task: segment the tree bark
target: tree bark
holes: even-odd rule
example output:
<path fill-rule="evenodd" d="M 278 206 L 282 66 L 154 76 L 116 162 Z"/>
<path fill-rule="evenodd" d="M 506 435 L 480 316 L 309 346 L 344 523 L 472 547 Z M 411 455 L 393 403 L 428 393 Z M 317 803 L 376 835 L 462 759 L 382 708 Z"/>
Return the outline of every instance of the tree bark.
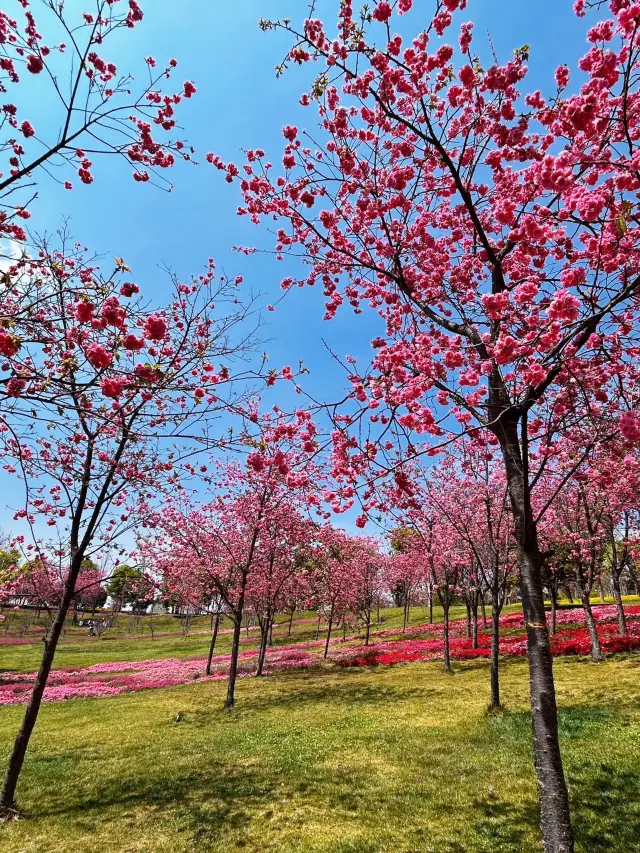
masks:
<path fill-rule="evenodd" d="M 213 624 L 213 631 L 211 640 L 209 650 L 206 668 L 206 674 L 208 677 L 211 673 L 211 666 L 218 633 L 220 617 L 220 612 L 218 611 L 215 617 L 215 621 Z"/>
<path fill-rule="evenodd" d="M 331 635 L 333 620 L 333 610 L 332 608 L 329 618 L 328 624 L 328 628 L 323 657 L 326 659 L 328 655 L 328 652 Z"/>
<path fill-rule="evenodd" d="M 238 604 L 234 616 L 234 628 L 230 666 L 228 681 L 228 687 L 227 694 L 224 705 L 225 708 L 232 708 L 235 703 L 235 686 L 237 678 L 237 671 L 243 613 L 244 603 L 244 586 L 239 597 Z"/>
<path fill-rule="evenodd" d="M 271 622 L 270 614 L 268 610 L 262 626 L 260 646 L 256 671 L 257 678 L 263 674 L 264 663 L 266 655 L 266 651 L 268 643 L 269 633 Z"/>
<path fill-rule="evenodd" d="M 551 635 L 555 636 L 557 627 L 556 623 L 557 605 L 557 591 L 553 585 L 552 585 L 550 589 L 551 599 Z"/>
<path fill-rule="evenodd" d="M 500 421 L 496 430 L 504 461 L 516 533 L 523 605 L 527 634 L 534 761 L 537 775 L 541 815 L 541 827 L 545 853 L 575 853 L 567 788 L 563 770 L 558 734 L 557 709 L 549 635 L 546 623 L 542 578 L 542 563 L 529 491 L 526 421 L 523 425 L 522 453 L 518 431 L 518 421 L 514 418 Z"/>
<path fill-rule="evenodd" d="M 616 604 L 618 623 L 618 631 L 620 636 L 626 636 L 628 631 L 627 627 L 626 616 L 624 610 L 621 592 L 619 572 L 617 570 L 612 572 L 612 582 L 614 599 Z"/>
<path fill-rule="evenodd" d="M 83 557 L 82 552 L 77 552 L 71 562 L 60 605 L 44 643 L 44 650 L 41 662 L 31 695 L 27 705 L 21 726 L 16 737 L 5 776 L 2 792 L 0 796 L 0 817 L 4 814 L 10 814 L 16 810 L 15 796 L 17 785 L 31 736 L 34 729 L 60 636 L 62 632 L 70 605 L 74 596 L 76 583 Z"/>
<path fill-rule="evenodd" d="M 471 612 L 471 608 L 468 597 L 465 599 L 466 613 L 466 638 L 471 639 L 472 633 L 472 629 L 471 622 L 472 624 Z"/>
<path fill-rule="evenodd" d="M 371 620 L 371 611 L 369 608 L 366 612 L 366 627 L 365 642 L 365 646 L 369 645 L 370 638 Z"/>
<path fill-rule="evenodd" d="M 585 616 L 585 622 L 590 639 L 591 649 L 591 657 L 594 662 L 601 662 L 605 660 L 599 640 L 595 621 L 593 615 L 590 600 L 589 591 L 582 592 L 582 603 Z"/>
<path fill-rule="evenodd" d="M 442 601 L 444 621 L 443 634 L 443 657 L 444 669 L 446 673 L 452 674 L 453 672 L 451 665 L 450 653 L 449 622 L 449 605 L 448 598 L 445 597 Z"/>
<path fill-rule="evenodd" d="M 472 624 L 472 648 L 476 650 L 479 646 L 478 635 L 478 596 L 475 592 L 472 602 L 471 612 Z"/>
<path fill-rule="evenodd" d="M 501 708 L 500 695 L 499 672 L 500 632 L 500 626 L 499 622 L 501 609 L 499 598 L 497 591 L 492 591 L 492 628 L 491 651 L 490 692 L 490 710 L 496 710 Z"/>
<path fill-rule="evenodd" d="M 288 630 L 288 635 L 290 638 L 292 631 L 292 626 L 294 614 L 294 611 L 291 611 L 290 616 Z"/>
<path fill-rule="evenodd" d="M 481 609 L 483 626 L 483 630 L 486 630 L 488 626 L 487 622 L 486 609 L 485 594 L 484 589 L 480 597 L 480 605 Z"/>

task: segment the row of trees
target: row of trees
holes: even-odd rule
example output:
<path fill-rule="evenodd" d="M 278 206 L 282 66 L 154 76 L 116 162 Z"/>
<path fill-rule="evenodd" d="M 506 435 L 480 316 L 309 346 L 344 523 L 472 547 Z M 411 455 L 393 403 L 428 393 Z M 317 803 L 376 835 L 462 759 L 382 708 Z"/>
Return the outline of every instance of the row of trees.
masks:
<path fill-rule="evenodd" d="M 544 602 L 544 512 L 535 507 L 559 441 L 569 439 L 578 450 L 557 485 L 567 484 L 589 453 L 613 440 L 633 447 L 640 439 L 637 405 L 640 266 L 638 205 L 640 10 L 632 0 L 609 0 L 609 16 L 590 27 L 587 51 L 575 69 L 560 65 L 548 93 L 525 90 L 530 47 L 518 48 L 506 62 L 477 56 L 472 23 L 458 17 L 468 0 L 434 0 L 432 16 L 412 0 L 380 1 L 358 11 L 351 0 L 340 0 L 335 28 L 312 15 L 303 21 L 262 21 L 263 29 L 286 32 L 293 44 L 279 70 L 312 62 L 318 73 L 311 91 L 300 103 L 317 107 L 319 127 L 309 133 L 287 124 L 281 170 L 253 149 L 240 166 L 209 158 L 242 193 L 241 213 L 257 223 L 276 220 L 276 253 L 305 258 L 299 277 L 288 275 L 281 287 L 317 285 L 324 290 L 327 320 L 345 308 L 378 315 L 370 360 L 348 364 L 349 398 L 327 411 L 334 422 L 333 472 L 340 484 L 334 501 L 344 506 L 361 499 L 363 525 L 380 504 L 379 481 L 390 477 L 408 491 L 413 461 L 467 439 L 499 460 L 509 498 L 527 633 L 534 754 L 541 808 L 541 825 L 546 853 L 572 853 L 575 846 L 559 743 L 553 668 Z M 606 10 L 605 1 L 577 0 L 575 14 Z M 572 556 L 579 583 L 584 586 L 585 558 Z M 402 36 L 414 18 L 416 29 L 410 39 Z"/>
<path fill-rule="evenodd" d="M 243 216 L 278 221 L 276 252 L 305 257 L 304 273 L 281 283 L 322 286 L 329 320 L 344 306 L 378 313 L 369 364 L 348 360 L 348 394 L 318 415 L 331 423 L 330 467 L 323 492 L 308 489 L 321 448 L 308 410 L 258 426 L 260 418 L 245 396 L 247 378 L 273 385 L 275 374 L 247 372 L 238 358 L 251 350 L 252 305 L 241 305 L 236 281 L 217 274 L 212 261 L 193 282 L 174 281 L 174 296 L 166 305 L 149 307 L 121 258 L 104 274 L 89 254 L 62 234 L 59 246 L 40 239 L 12 260 L 3 279 L 0 382 L 3 466 L 25 484 L 25 504 L 15 513 L 33 533 L 25 558 L 44 560 L 39 524 L 62 531 L 51 554 L 69 565 L 59 609 L 44 646 L 43 660 L 9 764 L 0 807 L 10 814 L 18 778 L 65 618 L 85 559 L 143 520 L 157 530 L 141 543 L 176 595 L 193 595 L 191 566 L 202 574 L 203 593 L 224 603 L 236 626 L 227 704 L 233 704 L 241 615 L 251 594 L 268 626 L 284 573 L 301 563 L 320 573 L 369 563 L 368 548 L 322 526 L 303 531 L 307 510 L 324 501 L 334 512 L 360 505 L 359 528 L 378 516 L 395 518 L 396 581 L 407 589 L 425 583 L 447 612 L 455 596 L 464 594 L 473 613 L 482 588 L 490 594 L 495 623 L 516 565 L 523 602 L 529 654 L 534 759 L 539 785 L 542 832 L 547 853 L 573 853 L 573 834 L 558 738 L 556 699 L 543 589 L 574 583 L 589 625 L 589 595 L 604 560 L 615 585 L 633 565 L 634 461 L 640 434 L 637 406 L 640 255 L 638 251 L 640 10 L 629 0 L 610 0 L 610 17 L 592 27 L 576 84 L 564 64 L 549 95 L 523 91 L 529 51 L 522 47 L 506 63 L 482 62 L 472 53 L 473 26 L 465 21 L 456 29 L 457 47 L 445 42 L 467 0 L 434 0 L 434 14 L 409 42 L 393 31 L 397 14 L 411 17 L 413 1 L 377 2 L 357 15 L 350 0 L 341 0 L 335 33 L 319 20 L 262 22 L 263 29 L 283 29 L 294 42 L 282 67 L 314 61 L 320 72 L 303 105 L 317 104 L 320 128 L 307 142 L 298 127 L 286 125 L 281 174 L 255 149 L 241 168 L 210 153 L 206 159 L 241 187 Z M 50 161 L 75 170 L 83 185 L 94 180 L 83 148 L 124 155 L 140 184 L 189 153 L 182 140 L 157 140 L 152 133 L 173 133 L 175 106 L 196 92 L 189 80 L 172 95 L 158 90 L 175 62 L 154 77 L 155 59 L 146 59 L 152 81 L 132 98 L 131 81 L 103 56 L 113 34 L 138 25 L 143 13 L 135 0 L 120 14 L 118 3 L 98 0 L 97 11 L 70 25 L 54 3 L 49 12 L 73 39 L 71 74 L 58 73 L 65 53 L 43 42 L 29 12 L 24 24 L 4 18 L 2 86 L 13 91 L 26 74 L 40 74 L 53 85 L 63 113 L 60 136 L 47 144 L 14 103 L 4 108 L 8 167 L 1 183 L 3 233 L 23 244 L 33 182 Z M 240 473 L 210 478 L 210 500 L 196 503 L 183 483 L 198 472 L 191 461 L 196 452 L 232 448 L 237 441 L 248 453 L 249 489 L 237 489 Z M 222 439 L 218 413 L 239 415 L 247 426 Z M 342 585 L 327 581 L 324 605 L 340 613 Z M 444 451 L 453 457 L 434 470 L 419 462 Z M 492 698 L 499 702 L 497 651 L 492 664 Z M 576 14 L 605 4 L 579 1 Z M 171 568 L 170 548 L 184 571 Z M 172 498 L 159 514 L 158 500 Z"/>

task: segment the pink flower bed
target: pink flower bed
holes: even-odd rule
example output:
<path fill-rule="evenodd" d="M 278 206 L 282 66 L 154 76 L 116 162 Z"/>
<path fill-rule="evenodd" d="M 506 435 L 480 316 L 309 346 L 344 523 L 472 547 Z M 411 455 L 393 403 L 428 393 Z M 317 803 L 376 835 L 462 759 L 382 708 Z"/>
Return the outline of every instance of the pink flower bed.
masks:
<path fill-rule="evenodd" d="M 142 661 L 98 663 L 88 667 L 59 669 L 52 672 L 45 693 L 45 701 L 58 701 L 67 699 L 112 696 L 142 690 L 181 685 L 197 679 L 210 681 L 226 678 L 230 661 L 230 654 L 213 657 L 211 676 L 204 676 L 205 658 L 146 660 Z M 329 662 L 340 666 L 355 667 L 441 659 L 443 651 L 442 625 L 420 626 L 427 637 L 378 641 L 380 637 L 398 634 L 397 630 L 375 634 L 376 642 L 369 647 L 344 645 L 338 637 L 330 645 Z M 607 653 L 623 652 L 640 648 L 640 604 L 625 608 L 629 621 L 629 637 L 618 637 L 615 607 L 606 605 L 593 607 L 603 650 Z M 268 649 L 264 673 L 272 673 L 309 668 L 320 664 L 324 639 Z M 452 633 L 450 644 L 452 658 L 459 660 L 490 657 L 491 637 L 486 631 L 479 635 L 477 649 L 472 648 L 472 642 L 464 636 L 456 636 L 466 631 L 466 620 L 451 622 Z M 0 673 L 0 705 L 24 703 L 28 699 L 36 673 Z M 580 626 L 563 630 L 551 640 L 553 655 L 588 655 L 591 649 L 586 628 Z M 525 656 L 527 651 L 526 635 L 522 631 L 501 636 L 500 651 L 504 656 Z M 239 653 L 239 677 L 247 676 L 255 670 L 256 648 Z M 558 625 L 581 622 L 581 610 L 559 611 Z M 509 614 L 501 619 L 501 627 L 511 629 L 524 626 L 521 614 Z M 421 629 L 412 628 L 412 634 Z"/>

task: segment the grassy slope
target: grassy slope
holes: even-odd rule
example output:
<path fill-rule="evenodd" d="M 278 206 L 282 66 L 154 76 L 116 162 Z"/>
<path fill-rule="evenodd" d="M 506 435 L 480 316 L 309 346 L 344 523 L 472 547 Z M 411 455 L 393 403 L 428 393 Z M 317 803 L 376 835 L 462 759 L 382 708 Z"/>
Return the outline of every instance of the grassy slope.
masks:
<path fill-rule="evenodd" d="M 208 618 L 197 619 L 185 639 L 180 633 L 179 620 L 160 616 L 164 621 L 162 630 L 172 631 L 173 636 L 152 639 L 148 631 L 133 638 L 123 634 L 123 626 L 118 626 L 116 633 L 109 632 L 101 638 L 88 638 L 85 629 L 69 629 L 66 637 L 58 646 L 54 667 L 59 668 L 71 666 L 84 667 L 98 662 L 155 659 L 174 657 L 182 658 L 207 655 L 210 639 Z M 0 670 L 31 671 L 37 670 L 42 652 L 40 639 L 25 645 L 0 645 Z M 274 630 L 273 638 L 276 645 L 313 640 L 315 636 L 314 613 L 296 614 L 296 620 L 305 619 L 310 621 L 293 625 L 292 637 L 288 637 L 288 623 L 285 617 L 279 616 L 280 625 Z M 402 627 L 402 608 L 387 608 L 382 611 L 383 624 L 373 626 L 372 633 Z M 216 646 L 216 654 L 230 653 L 231 648 L 230 623 L 226 620 Z M 428 608 L 414 607 L 411 611 L 410 626 L 428 622 Z M 242 631 L 242 650 L 258 647 L 259 635 L 255 629 L 247 633 Z M 451 619 L 465 618 L 465 610 L 462 605 L 451 609 Z M 442 621 L 441 608 L 434 608 L 434 621 Z M 326 624 L 322 624 L 320 638 L 326 637 Z M 520 605 L 514 605 L 504 611 L 520 610 Z M 341 636 L 341 629 L 337 629 L 333 636 L 338 640 Z"/>
<path fill-rule="evenodd" d="M 489 674 L 486 660 L 459 664 L 455 677 L 446 677 L 437 663 L 362 670 L 296 673 L 240 682 L 236 710 L 221 711 L 224 683 L 199 684 L 108 699 L 45 704 L 28 756 L 19 794 L 30 819 L 0 827 L 0 847 L 5 853 L 92 850 L 155 853 L 232 850 L 296 853 L 527 853 L 539 850 L 534 776 L 531 761 L 526 662 L 517 659 L 503 665 L 503 689 L 508 711 L 498 718 L 485 716 Z M 640 836 L 640 658 L 628 655 L 597 666 L 573 658 L 556 661 L 563 750 L 570 785 L 580 852 L 634 851 Z M 23 709 L 0 707 L 0 757 L 5 757 Z"/>

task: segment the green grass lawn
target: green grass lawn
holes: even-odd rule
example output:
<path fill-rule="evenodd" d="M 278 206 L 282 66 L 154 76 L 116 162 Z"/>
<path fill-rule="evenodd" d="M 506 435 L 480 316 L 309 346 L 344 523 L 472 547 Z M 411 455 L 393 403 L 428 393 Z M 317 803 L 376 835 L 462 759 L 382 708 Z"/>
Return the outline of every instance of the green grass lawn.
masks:
<path fill-rule="evenodd" d="M 106 699 L 79 700 L 43 705 L 19 788 L 20 803 L 29 818 L 0 827 L 1 851 L 142 851 L 280 851 L 284 853 L 442 853 L 526 853 L 540 850 L 527 702 L 527 662 L 515 659 L 502 665 L 505 714 L 487 717 L 488 667 L 486 660 L 459 664 L 453 677 L 444 675 L 438 662 L 363 670 L 325 670 L 241 680 L 236 710 L 222 711 L 225 683 L 203 683 Z M 555 664 L 563 751 L 573 806 L 578 848 L 583 853 L 629 853 L 640 848 L 640 657 L 631 655 L 612 658 L 598 666 L 579 659 L 558 659 Z M 22 714 L 21 707 L 0 707 L 0 757 L 4 761 Z"/>

